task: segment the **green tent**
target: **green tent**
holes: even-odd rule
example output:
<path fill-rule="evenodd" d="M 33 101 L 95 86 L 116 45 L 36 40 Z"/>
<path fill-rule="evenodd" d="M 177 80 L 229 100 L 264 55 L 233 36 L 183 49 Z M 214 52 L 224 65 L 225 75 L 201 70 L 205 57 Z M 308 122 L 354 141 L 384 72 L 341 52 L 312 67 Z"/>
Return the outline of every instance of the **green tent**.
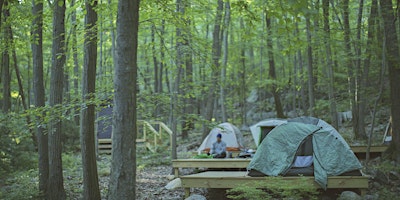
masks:
<path fill-rule="evenodd" d="M 258 147 L 257 151 L 253 158 L 247 167 L 249 171 L 249 175 L 252 176 L 252 171 L 258 173 L 269 176 L 284 176 L 290 174 L 288 173 L 293 167 L 298 158 L 308 156 L 300 156 L 299 151 L 306 149 L 311 149 L 310 155 L 312 164 L 303 169 L 311 169 L 316 181 L 322 188 L 327 189 L 327 176 L 336 176 L 355 171 L 359 173 L 362 166 L 348 145 L 338 132 L 331 131 L 315 125 L 296 122 L 288 122 L 273 129 L 266 137 Z M 309 148 L 304 146 L 306 145 L 312 146 Z M 303 168 L 298 168 L 296 165 L 296 170 Z M 302 174 L 300 171 L 298 174 Z"/>

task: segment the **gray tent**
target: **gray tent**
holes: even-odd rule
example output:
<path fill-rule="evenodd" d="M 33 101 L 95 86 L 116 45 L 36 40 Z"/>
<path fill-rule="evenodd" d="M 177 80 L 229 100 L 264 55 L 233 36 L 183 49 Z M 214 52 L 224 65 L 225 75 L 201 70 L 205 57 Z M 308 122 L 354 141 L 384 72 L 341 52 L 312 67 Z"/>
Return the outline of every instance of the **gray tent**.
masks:
<path fill-rule="evenodd" d="M 322 127 L 309 124 L 294 122 L 288 122 L 273 129 L 266 137 L 258 147 L 257 151 L 247 168 L 250 171 L 248 175 L 252 176 L 252 172 L 257 172 L 269 176 L 283 176 L 288 175 L 290 170 L 294 169 L 293 167 L 298 158 L 307 157 L 307 153 L 310 155 L 312 164 L 303 169 L 312 169 L 312 173 L 315 177 L 315 181 L 320 184 L 322 188 L 327 189 L 327 176 L 335 176 L 354 171 L 359 172 L 362 166 L 348 145 L 339 133 L 330 131 Z M 303 148 L 305 145 L 310 147 Z M 302 150 L 306 152 L 298 152 Z M 300 171 L 298 174 L 302 174 Z"/>

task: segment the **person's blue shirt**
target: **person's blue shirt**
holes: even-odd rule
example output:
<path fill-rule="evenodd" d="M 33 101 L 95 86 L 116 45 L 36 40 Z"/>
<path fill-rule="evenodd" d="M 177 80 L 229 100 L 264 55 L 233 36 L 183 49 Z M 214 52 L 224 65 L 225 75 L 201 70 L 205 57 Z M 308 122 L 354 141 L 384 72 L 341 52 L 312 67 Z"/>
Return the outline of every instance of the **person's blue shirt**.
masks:
<path fill-rule="evenodd" d="M 226 144 L 225 142 L 221 140 L 222 141 L 217 142 L 219 141 L 214 142 L 212 145 L 212 147 L 210 153 L 213 154 L 220 154 L 224 152 L 226 152 Z"/>

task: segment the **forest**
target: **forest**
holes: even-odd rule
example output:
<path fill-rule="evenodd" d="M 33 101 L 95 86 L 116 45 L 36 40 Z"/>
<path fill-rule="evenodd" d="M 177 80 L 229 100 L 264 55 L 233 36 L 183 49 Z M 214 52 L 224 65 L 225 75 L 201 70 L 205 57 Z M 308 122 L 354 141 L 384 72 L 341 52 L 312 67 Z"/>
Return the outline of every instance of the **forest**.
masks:
<path fill-rule="evenodd" d="M 136 199 L 140 192 L 136 186 L 141 153 L 136 153 L 137 120 L 162 121 L 172 130 L 172 140 L 166 155 L 169 160 L 179 157 L 179 147 L 196 137 L 205 138 L 215 124 L 230 122 L 244 130 L 259 121 L 268 118 L 288 118 L 302 116 L 311 116 L 323 119 L 339 130 L 345 130 L 347 142 L 372 145 L 382 140 L 386 125 L 390 123 L 392 140 L 385 159 L 389 160 L 395 169 L 400 163 L 400 55 L 399 51 L 400 17 L 399 1 L 385 0 L 278 0 L 174 0 L 84 0 L 47 0 L 18 1 L 0 0 L 0 48 L 1 52 L 0 121 L 0 189 L 0 199 L 74 199 L 73 194 L 80 199 Z M 109 165 L 105 167 L 96 151 L 98 113 L 103 108 L 113 106 L 112 125 L 112 154 L 106 159 Z M 70 187 L 69 168 L 80 165 L 78 177 L 80 187 Z M 110 178 L 108 183 L 99 182 L 102 173 Z M 35 184 L 25 186 L 30 178 Z M 24 191 L 17 187 L 28 187 Z"/>

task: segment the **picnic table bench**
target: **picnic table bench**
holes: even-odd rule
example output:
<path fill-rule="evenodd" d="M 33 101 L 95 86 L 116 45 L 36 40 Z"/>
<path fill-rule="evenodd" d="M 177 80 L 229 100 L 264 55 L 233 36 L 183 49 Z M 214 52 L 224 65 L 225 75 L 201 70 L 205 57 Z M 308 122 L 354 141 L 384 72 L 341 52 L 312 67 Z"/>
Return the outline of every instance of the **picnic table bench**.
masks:
<path fill-rule="evenodd" d="M 190 188 L 234 188 L 239 186 L 243 184 L 253 184 L 258 181 L 273 181 L 276 179 L 270 179 L 273 177 L 252 177 L 248 176 L 246 171 L 209 171 L 205 172 L 183 176 L 179 177 L 181 178 L 182 187 L 184 188 L 186 197 L 190 196 Z M 368 188 L 368 177 L 362 176 L 332 176 L 328 178 L 327 189 L 355 189 L 359 190 L 362 196 L 365 195 L 366 191 Z M 314 181 L 314 176 L 306 176 L 302 177 L 294 176 L 289 176 L 287 177 L 280 177 L 285 181 L 292 181 L 301 178 L 305 179 L 311 183 L 314 187 L 319 188 L 321 187 Z"/>

